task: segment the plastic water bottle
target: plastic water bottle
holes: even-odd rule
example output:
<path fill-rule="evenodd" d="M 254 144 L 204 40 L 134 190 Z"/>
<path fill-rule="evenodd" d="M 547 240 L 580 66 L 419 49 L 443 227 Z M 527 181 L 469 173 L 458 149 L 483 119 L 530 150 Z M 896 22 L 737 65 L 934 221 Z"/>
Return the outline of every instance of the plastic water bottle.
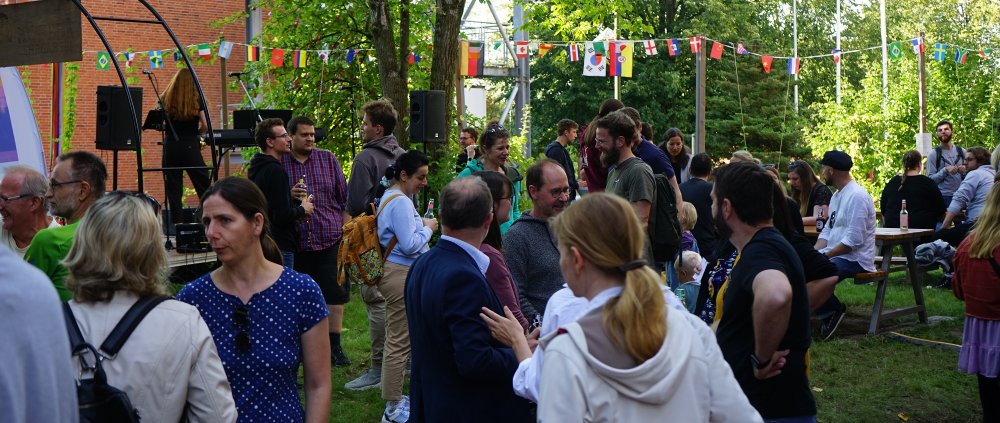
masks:
<path fill-rule="evenodd" d="M 902 205 L 899 218 L 899 226 L 900 230 L 904 231 L 908 231 L 908 212 L 906 208 L 906 201 L 904 198 L 902 201 Z"/>
<path fill-rule="evenodd" d="M 435 218 L 434 207 L 434 200 L 433 198 L 429 200 L 424 216 L 423 215 L 424 218 L 433 219 Z"/>

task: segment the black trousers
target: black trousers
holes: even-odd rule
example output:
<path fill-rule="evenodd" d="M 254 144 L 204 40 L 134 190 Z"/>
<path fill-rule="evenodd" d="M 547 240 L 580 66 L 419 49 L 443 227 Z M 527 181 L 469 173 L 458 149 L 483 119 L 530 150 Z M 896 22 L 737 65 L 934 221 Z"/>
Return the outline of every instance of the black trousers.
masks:
<path fill-rule="evenodd" d="M 206 166 L 201 154 L 199 137 L 181 137 L 179 141 L 168 139 L 164 144 L 162 163 L 163 167 L 177 167 Z M 166 194 L 172 223 L 182 223 L 183 170 L 170 170 L 164 172 Z M 211 183 L 210 175 L 207 169 L 188 169 L 188 175 L 200 199 Z"/>
<path fill-rule="evenodd" d="M 996 422 L 1000 421 L 1000 379 L 996 378 L 989 378 L 982 375 L 977 375 L 978 381 L 979 393 L 983 410 L 983 422 Z"/>

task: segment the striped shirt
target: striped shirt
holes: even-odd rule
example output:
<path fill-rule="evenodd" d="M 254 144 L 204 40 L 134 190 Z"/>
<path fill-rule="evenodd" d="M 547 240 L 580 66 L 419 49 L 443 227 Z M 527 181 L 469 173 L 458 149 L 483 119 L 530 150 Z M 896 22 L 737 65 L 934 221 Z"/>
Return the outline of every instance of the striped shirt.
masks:
<path fill-rule="evenodd" d="M 289 189 L 297 184 L 299 179 L 304 179 L 308 191 L 313 197 L 314 212 L 298 225 L 300 251 L 320 251 L 334 246 L 340 242 L 342 235 L 343 220 L 342 215 L 346 207 L 347 195 L 346 179 L 339 163 L 334 154 L 326 150 L 314 149 L 304 162 L 298 162 L 290 153 L 283 156 L 282 163 L 289 176 Z"/>

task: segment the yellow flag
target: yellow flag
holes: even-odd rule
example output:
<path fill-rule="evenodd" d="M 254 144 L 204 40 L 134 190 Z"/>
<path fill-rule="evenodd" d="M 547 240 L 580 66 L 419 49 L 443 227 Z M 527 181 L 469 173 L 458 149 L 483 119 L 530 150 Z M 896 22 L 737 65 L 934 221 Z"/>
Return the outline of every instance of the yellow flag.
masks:
<path fill-rule="evenodd" d="M 619 44 L 620 51 L 621 71 L 621 77 L 632 77 L 633 61 L 633 55 L 634 47 L 632 42 L 627 42 Z"/>
<path fill-rule="evenodd" d="M 469 58 L 469 41 L 461 41 L 460 54 L 459 70 L 461 76 L 468 76 L 469 74 L 468 68 Z"/>

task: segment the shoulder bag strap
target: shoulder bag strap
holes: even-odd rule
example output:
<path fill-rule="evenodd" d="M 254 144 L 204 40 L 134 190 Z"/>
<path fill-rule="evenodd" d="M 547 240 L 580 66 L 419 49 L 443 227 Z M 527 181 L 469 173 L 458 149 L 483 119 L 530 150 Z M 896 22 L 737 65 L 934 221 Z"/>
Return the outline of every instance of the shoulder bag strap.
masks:
<path fill-rule="evenodd" d="M 386 249 L 384 250 L 386 254 L 383 255 L 383 265 L 387 260 L 388 254 L 394 248 L 398 241 L 397 237 L 393 236 L 388 245 Z M 381 212 L 384 207 L 391 201 L 397 197 L 403 196 L 403 194 L 394 194 L 387 199 L 380 206 L 376 214 L 376 222 L 378 216 Z"/>
<path fill-rule="evenodd" d="M 149 296 L 140 299 L 130 308 L 115 327 L 107 338 L 101 345 L 100 349 L 112 357 L 117 354 L 132 333 L 147 314 L 160 303 L 169 299 L 169 297 L 163 296 Z"/>
<path fill-rule="evenodd" d="M 70 341 L 71 352 L 75 353 L 80 347 L 86 343 L 84 339 L 73 312 L 68 302 L 62 303 L 64 317 Z"/>

